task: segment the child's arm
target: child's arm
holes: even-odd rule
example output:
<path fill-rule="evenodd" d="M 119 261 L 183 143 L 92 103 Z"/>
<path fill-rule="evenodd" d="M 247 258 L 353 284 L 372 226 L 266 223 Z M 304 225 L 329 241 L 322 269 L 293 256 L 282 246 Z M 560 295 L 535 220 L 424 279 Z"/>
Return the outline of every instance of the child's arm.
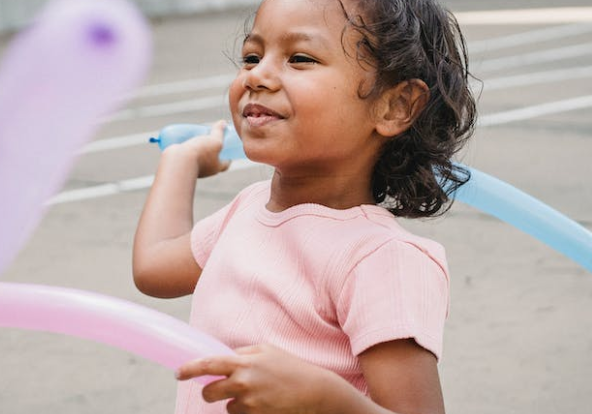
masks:
<path fill-rule="evenodd" d="M 237 350 L 238 355 L 207 358 L 191 362 L 181 367 L 177 373 L 178 379 L 183 380 L 202 375 L 222 375 L 228 378 L 210 384 L 203 389 L 204 399 L 209 402 L 232 399 L 227 408 L 230 414 L 273 414 L 280 412 L 287 414 L 409 414 L 444 414 L 444 409 L 435 356 L 419 346 L 412 340 L 397 340 L 373 346 L 359 356 L 362 369 L 368 384 L 371 398 L 368 398 L 337 374 L 311 364 L 276 348 L 268 346 L 258 346 Z"/>
<path fill-rule="evenodd" d="M 191 294 L 201 273 L 201 269 L 195 261 L 190 248 L 190 233 L 193 226 L 193 201 L 197 178 L 210 176 L 227 169 L 230 163 L 220 161 L 218 157 L 223 144 L 223 132 L 225 124 L 222 120 L 213 127 L 211 135 L 198 137 L 177 145 L 170 146 L 163 152 L 153 184 L 141 215 L 134 239 L 133 256 L 133 269 L 134 281 L 139 290 L 149 295 L 159 297 L 175 297 Z"/>
<path fill-rule="evenodd" d="M 430 352 L 416 344 L 413 339 L 407 340 L 397 340 L 376 345 L 361 354 L 359 358 L 372 400 L 381 406 L 397 413 L 426 413 L 443 414 L 445 410 L 437 366 L 436 357 Z"/>

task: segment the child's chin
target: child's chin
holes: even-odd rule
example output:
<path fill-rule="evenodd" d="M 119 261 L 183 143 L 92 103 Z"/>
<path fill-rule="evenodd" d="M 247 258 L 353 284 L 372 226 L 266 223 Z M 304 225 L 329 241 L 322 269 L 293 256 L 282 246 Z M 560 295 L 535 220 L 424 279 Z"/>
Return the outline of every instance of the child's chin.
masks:
<path fill-rule="evenodd" d="M 260 140 L 254 139 L 255 142 L 251 142 L 247 139 L 243 141 L 244 143 L 243 147 L 246 157 L 251 161 L 257 163 L 265 164 L 273 166 L 278 155 L 274 153 L 273 149 Z"/>

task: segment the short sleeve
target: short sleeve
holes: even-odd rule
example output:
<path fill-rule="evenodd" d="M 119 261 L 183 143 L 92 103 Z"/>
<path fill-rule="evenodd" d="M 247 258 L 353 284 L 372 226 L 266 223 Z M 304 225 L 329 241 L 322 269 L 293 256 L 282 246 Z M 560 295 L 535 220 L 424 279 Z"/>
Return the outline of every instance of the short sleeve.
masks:
<path fill-rule="evenodd" d="M 197 222 L 194 226 L 191 233 L 191 249 L 194 257 L 198 265 L 203 269 L 217 240 L 223 229 L 232 207 L 233 203 L 231 203 L 209 216 Z"/>
<path fill-rule="evenodd" d="M 411 243 L 394 240 L 383 245 L 361 260 L 347 277 L 337 304 L 338 319 L 343 330 L 350 339 L 352 351 L 356 355 L 377 344 L 398 339 L 413 338 L 418 344 L 431 352 L 439 359 L 442 353 L 443 331 L 448 309 L 449 291 L 448 276 L 443 266 Z"/>
<path fill-rule="evenodd" d="M 244 189 L 228 204 L 211 215 L 197 222 L 192 229 L 190 237 L 191 250 L 198 265 L 203 269 L 205 266 L 215 245 L 228 222 L 240 207 L 241 205 L 248 204 L 252 197 L 265 191 L 269 187 L 268 182 L 258 182 Z"/>

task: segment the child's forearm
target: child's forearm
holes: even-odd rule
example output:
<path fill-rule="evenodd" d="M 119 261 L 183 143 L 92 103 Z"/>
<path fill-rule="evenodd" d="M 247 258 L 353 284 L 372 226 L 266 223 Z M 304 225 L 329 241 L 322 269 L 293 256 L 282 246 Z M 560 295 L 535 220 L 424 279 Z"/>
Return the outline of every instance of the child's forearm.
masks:
<path fill-rule="evenodd" d="M 354 414 L 394 414 L 414 413 L 421 414 L 446 414 L 436 364 L 436 360 L 433 354 L 417 345 L 414 340 L 394 340 L 373 346 L 359 356 L 362 370 L 372 398 L 368 398 L 347 381 L 333 372 L 324 370 L 323 379 L 319 384 L 327 383 L 319 412 L 325 413 Z"/>
<path fill-rule="evenodd" d="M 193 200 L 196 182 L 199 172 L 197 157 L 192 154 L 192 148 L 183 148 L 175 146 L 169 148 L 162 154 L 157 173 L 138 224 L 134 242 L 133 259 L 134 282 L 141 291 L 152 296 L 165 297 L 174 297 L 191 293 L 199 273 L 190 255 L 189 236 L 193 222 Z"/>
<path fill-rule="evenodd" d="M 319 409 L 317 412 L 325 414 L 396 414 L 395 412 L 381 406 L 365 395 L 348 382 L 334 373 L 327 371 L 328 377 L 322 388 L 324 395 L 319 405 Z"/>
<path fill-rule="evenodd" d="M 214 175 L 227 169 L 230 163 L 219 161 L 219 155 L 223 142 L 224 122 L 218 122 L 214 126 L 210 135 L 191 139 L 181 144 L 170 146 L 162 154 L 153 186 L 150 191 L 135 234 L 133 257 L 134 282 L 141 291 L 152 296 L 165 297 L 176 297 L 192 293 L 201 271 L 192 254 L 190 246 L 190 235 L 193 224 L 193 200 L 197 178 Z"/>
<path fill-rule="evenodd" d="M 202 394 L 205 401 L 212 402 L 233 399 L 228 412 L 256 412 L 262 414 L 275 414 L 279 412 L 290 414 L 302 413 L 317 414 L 399 414 L 407 413 L 444 414 L 440 404 L 426 404 L 422 401 L 425 395 L 423 391 L 411 388 L 402 392 L 396 381 L 409 382 L 407 377 L 384 381 L 380 386 L 382 390 L 372 397 L 377 399 L 372 400 L 336 373 L 305 361 L 287 352 L 273 346 L 263 344 L 250 347 L 236 349 L 236 354 L 230 355 L 211 356 L 187 362 L 176 371 L 177 379 L 184 380 L 204 376 L 221 376 L 220 380 L 210 383 L 203 388 Z M 382 394 L 389 394 L 386 399 Z"/>
<path fill-rule="evenodd" d="M 163 152 L 154 181 L 141 216 L 136 237 L 144 244 L 154 244 L 160 241 L 178 237 L 190 231 L 193 223 L 193 200 L 197 178 L 199 173 L 199 167 L 196 156 L 186 149 L 179 146 L 172 146 Z"/>
<path fill-rule="evenodd" d="M 190 231 L 193 224 L 193 200 L 197 178 L 214 175 L 228 168 L 230 162 L 220 162 L 219 157 L 223 142 L 223 132 L 226 125 L 224 121 L 218 121 L 213 127 L 210 135 L 191 139 L 181 144 L 171 146 L 163 151 L 155 179 L 147 199 L 138 227 L 137 237 L 141 245 L 146 244 L 152 244 L 179 237 Z"/>

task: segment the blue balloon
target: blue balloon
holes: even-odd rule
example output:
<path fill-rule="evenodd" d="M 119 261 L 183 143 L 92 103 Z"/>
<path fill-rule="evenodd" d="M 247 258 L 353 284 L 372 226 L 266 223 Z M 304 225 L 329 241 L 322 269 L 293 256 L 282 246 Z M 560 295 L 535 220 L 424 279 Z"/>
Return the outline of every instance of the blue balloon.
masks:
<path fill-rule="evenodd" d="M 500 180 L 473 168 L 460 164 L 458 165 L 471 171 L 471 180 L 451 195 L 456 199 L 506 222 L 542 241 L 573 260 L 592 272 L 592 232 L 544 203 L 516 188 Z M 190 124 L 179 124 L 166 127 L 161 131 L 158 139 L 152 137 L 150 142 L 158 142 L 161 150 L 174 143 L 178 143 L 198 135 L 204 135 L 210 133 L 210 127 Z M 242 143 L 234 128 L 230 126 L 225 129 L 224 145 L 220 159 L 238 159 L 246 157 L 242 147 Z"/>
<path fill-rule="evenodd" d="M 452 196 L 458 200 L 483 211 L 508 223 L 538 239 L 570 258 L 592 272 L 592 233 L 581 225 L 537 199 L 514 187 L 500 180 L 478 170 L 460 165 L 471 172 L 471 178 L 468 183 L 458 189 Z"/>
<path fill-rule="evenodd" d="M 212 131 L 210 126 L 194 124 L 174 124 L 164 127 L 160 132 L 158 138 L 150 138 L 150 142 L 159 144 L 161 151 L 171 145 L 180 143 L 197 136 L 207 135 Z M 229 125 L 225 128 L 224 135 L 224 139 L 223 148 L 220 154 L 220 160 L 233 160 L 246 158 L 240 138 L 233 126 Z"/>

